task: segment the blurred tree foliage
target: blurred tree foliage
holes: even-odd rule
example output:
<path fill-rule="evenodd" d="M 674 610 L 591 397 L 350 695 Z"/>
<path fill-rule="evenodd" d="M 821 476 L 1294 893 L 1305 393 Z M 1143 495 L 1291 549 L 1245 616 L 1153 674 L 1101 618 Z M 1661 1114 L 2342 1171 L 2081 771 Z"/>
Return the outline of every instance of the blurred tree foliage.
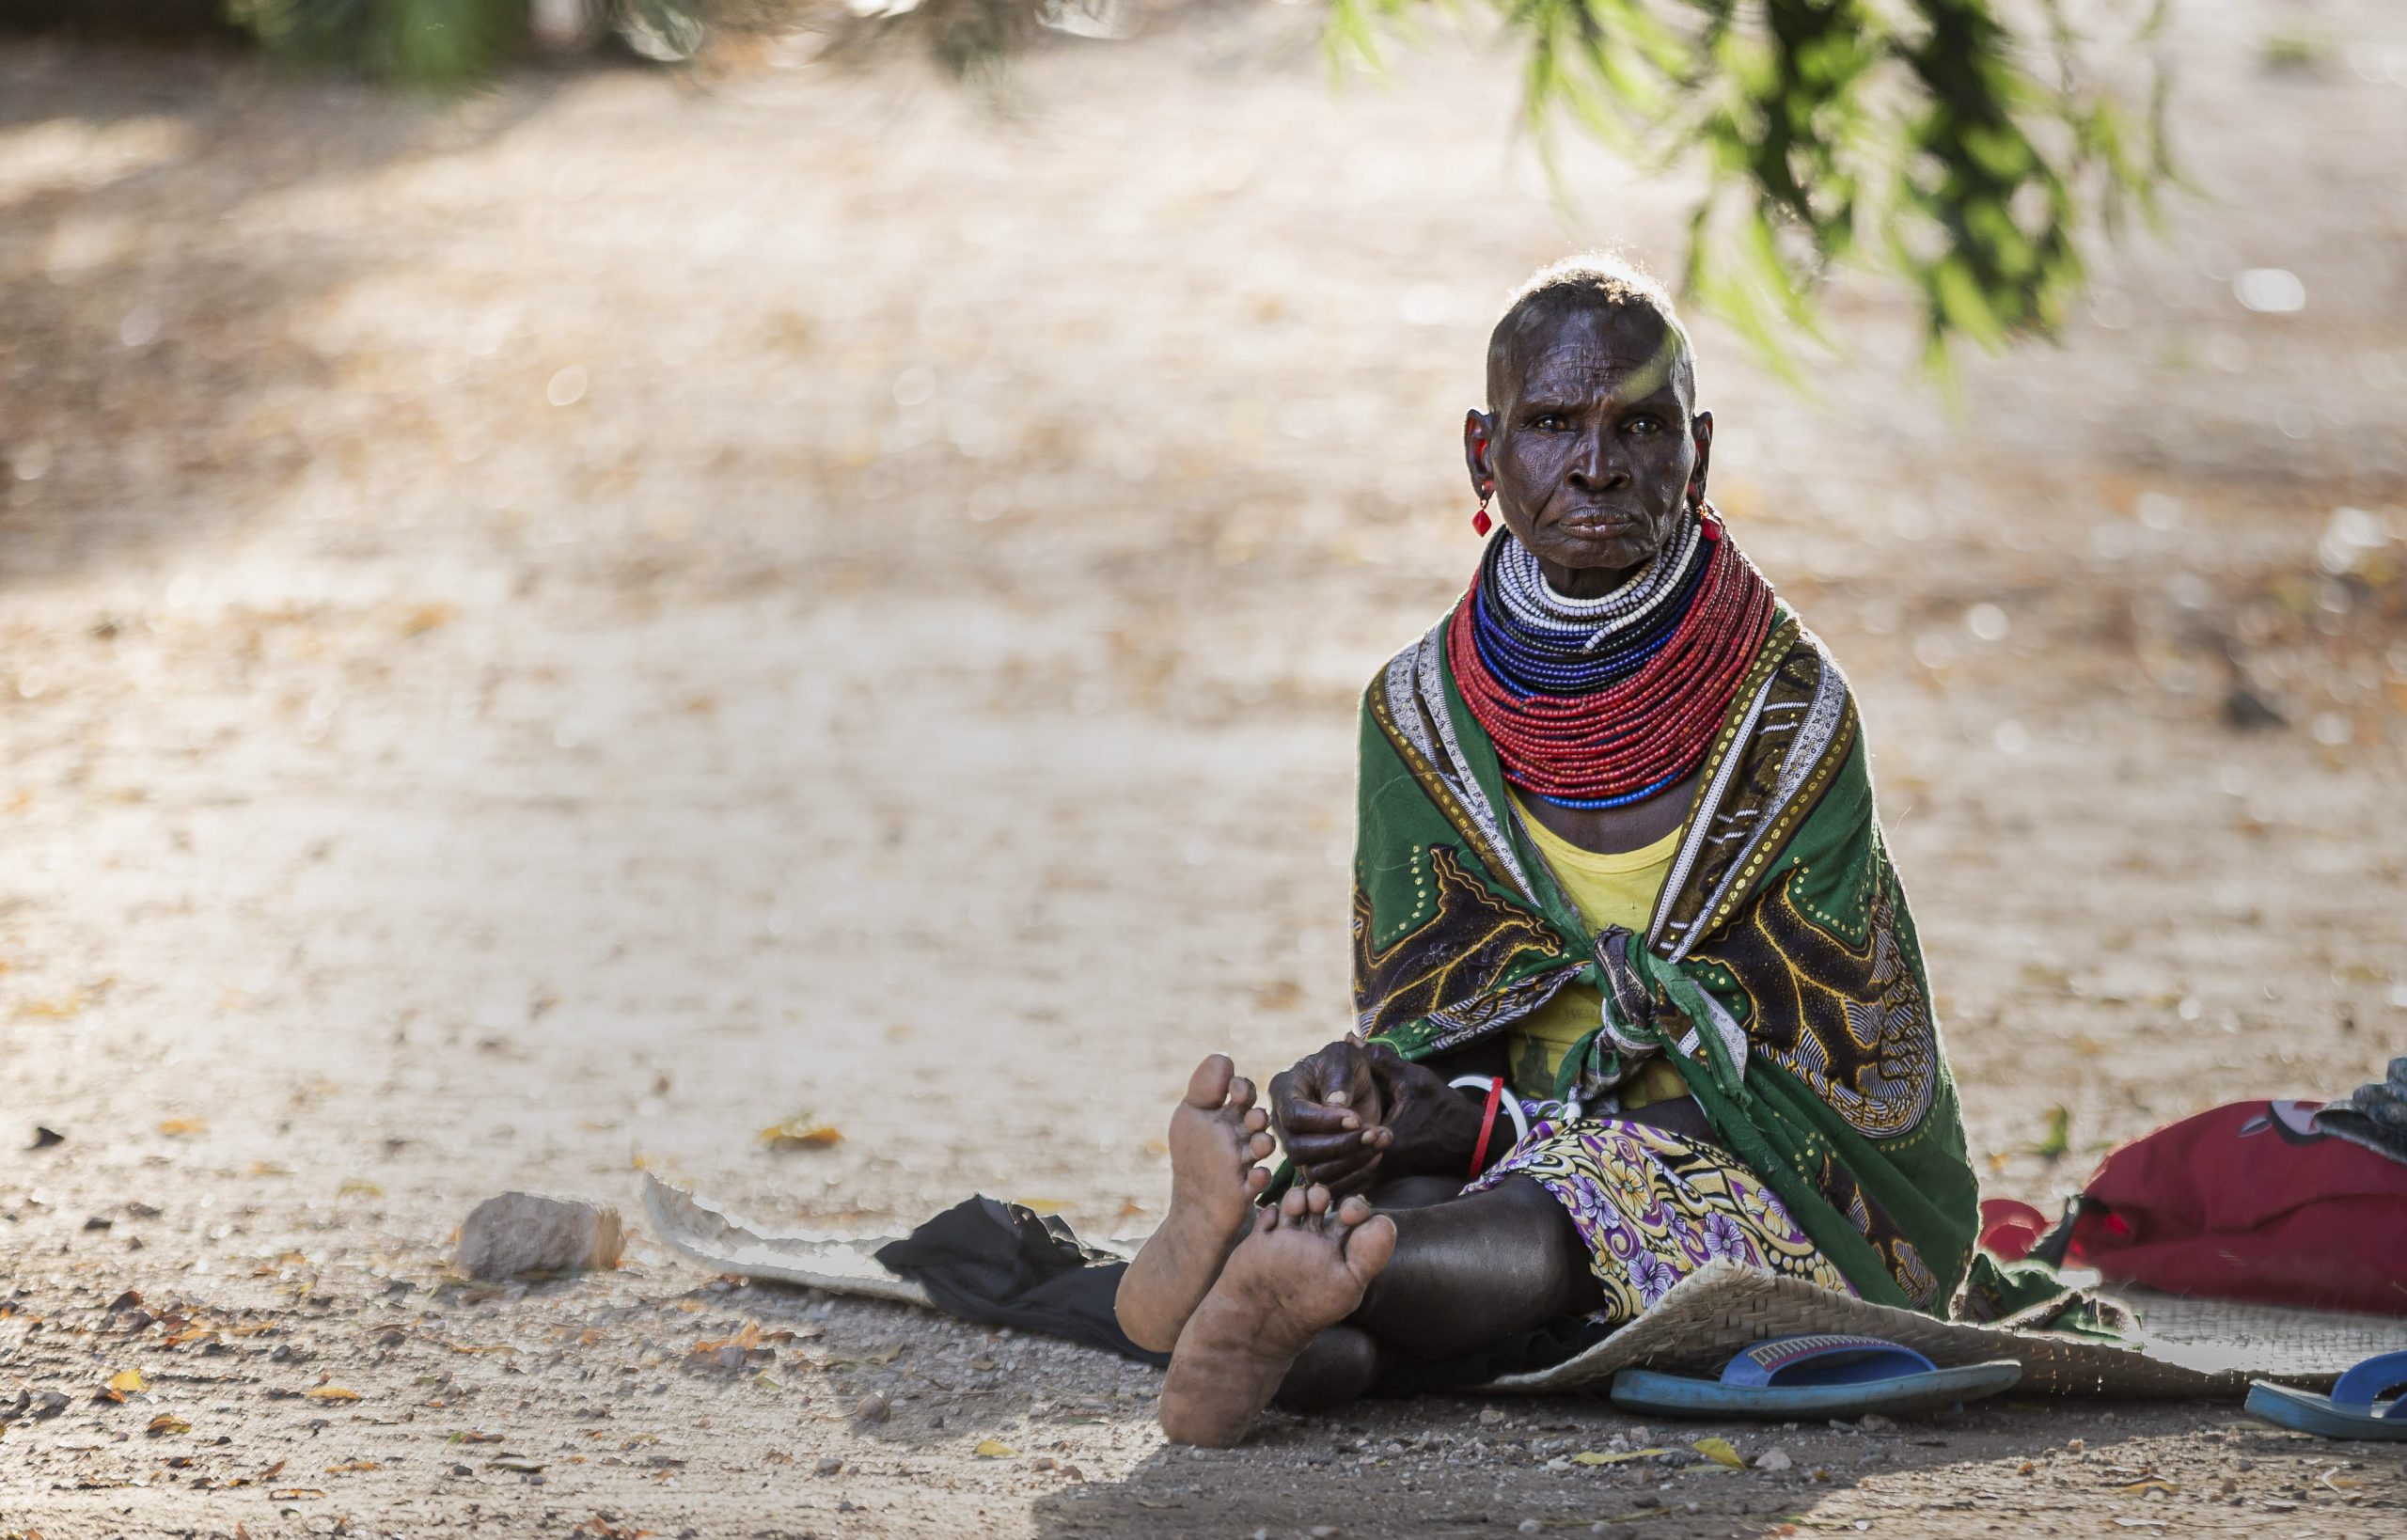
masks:
<path fill-rule="evenodd" d="M 480 80 L 527 46 L 537 0 L 225 0 L 229 18 L 278 53 L 305 61 L 357 71 L 371 77 L 434 88 L 453 88 Z M 643 52 L 661 59 L 686 56 L 700 44 L 709 0 L 581 0 L 596 31 L 633 39 Z"/>
<path fill-rule="evenodd" d="M 2053 335 L 2087 282 L 2081 238 L 2085 222 L 2115 234 L 2132 211 L 2155 223 L 2158 187 L 2175 181 L 2163 129 L 2164 79 L 2140 50 L 2163 24 L 2164 0 L 2089 5 L 2088 24 L 2123 32 L 2110 51 L 2075 34 L 2054 0 L 2028 0 L 2029 32 L 2011 29 L 1993 0 L 1485 0 L 1526 56 L 1524 105 L 1528 125 L 1546 147 L 1564 119 L 1661 165 L 1701 159 L 1708 185 L 1692 216 L 1684 287 L 1793 376 L 1795 356 L 1781 339 L 1792 329 L 1818 337 L 1813 293 L 1832 267 L 1849 264 L 1900 276 L 1921 294 L 1927 365 L 1945 376 L 1955 338 L 1995 350 L 2018 335 Z M 1331 57 L 1377 65 L 1379 24 L 1409 28 L 1418 16 L 1459 0 L 1329 0 Z M 2088 73 L 2101 55 L 2143 74 L 2116 90 Z"/>
<path fill-rule="evenodd" d="M 2085 40 L 2063 16 L 2060 0 L 1324 0 L 1331 61 L 1379 67 L 1382 33 L 1412 37 L 1426 21 L 1484 11 L 1525 59 L 1525 118 L 1543 148 L 1566 122 L 1663 166 L 1701 163 L 1708 182 L 1692 218 L 1684 285 L 1690 295 L 1730 321 L 1772 362 L 1794 372 L 1786 336 L 1819 336 L 1815 293 L 1828 272 L 1848 265 L 1899 276 L 1920 293 L 1928 364 L 1943 373 L 1959 338 L 1994 350 L 2018 335 L 2053 335 L 2085 285 L 2084 227 L 2114 232 L 2132 211 L 2154 220 L 2157 190 L 2173 180 L 2162 127 L 2163 80 L 2140 49 L 2162 22 L 2164 0 L 2095 0 L 2084 8 Z M 532 0 L 227 0 L 232 18 L 279 51 L 438 86 L 480 78 L 527 41 Z M 925 54 L 958 77 L 991 70 L 1049 34 L 1118 35 L 1132 0 L 795 0 L 789 15 L 827 34 L 837 54 L 896 43 Z M 690 54 L 708 10 L 762 10 L 759 0 L 588 0 L 596 19 L 658 58 Z M 2090 71 L 2102 57 L 2125 73 L 2110 84 Z"/>

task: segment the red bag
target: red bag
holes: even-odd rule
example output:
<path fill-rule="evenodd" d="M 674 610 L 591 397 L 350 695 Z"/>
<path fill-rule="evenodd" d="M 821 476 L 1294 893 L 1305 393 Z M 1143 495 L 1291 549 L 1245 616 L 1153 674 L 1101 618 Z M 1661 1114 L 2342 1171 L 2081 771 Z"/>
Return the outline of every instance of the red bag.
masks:
<path fill-rule="evenodd" d="M 2093 1267 L 2106 1279 L 2179 1294 L 2407 1316 L 2407 1164 L 2316 1130 L 2312 1120 L 2321 1102 L 2257 1101 L 2226 1105 L 2152 1132 L 2110 1153 L 2080 1198 L 2064 1259 L 2069 1265 Z"/>

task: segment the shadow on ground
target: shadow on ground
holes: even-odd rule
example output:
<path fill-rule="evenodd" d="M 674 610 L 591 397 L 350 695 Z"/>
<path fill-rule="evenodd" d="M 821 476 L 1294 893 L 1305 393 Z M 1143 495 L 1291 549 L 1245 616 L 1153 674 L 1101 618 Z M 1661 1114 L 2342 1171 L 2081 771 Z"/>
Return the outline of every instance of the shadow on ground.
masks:
<path fill-rule="evenodd" d="M 1568 1532 L 1636 1537 L 1791 1535 L 1806 1530 L 1893 1529 L 1904 1517 L 1917 1533 L 1947 1532 L 1957 1512 L 1967 1531 L 1985 1528 L 1976 1516 L 2011 1489 L 2018 1502 L 2032 1502 L 2034 1484 L 2127 1490 L 2134 1514 L 2145 1512 L 2147 1459 L 2117 1464 L 2121 1439 L 2229 1422 L 2226 1407 L 2017 1404 L 1943 1414 L 1866 1433 L 1847 1425 L 1644 1425 L 1587 1398 L 1476 1401 L 1428 1399 L 1361 1406 L 1338 1418 L 1282 1422 L 1235 1451 L 1159 1450 L 1121 1481 L 1071 1484 L 1036 1502 L 1037 1532 L 1046 1535 L 1202 1534 L 1469 1536 Z M 1770 1454 L 1778 1470 L 1730 1468 L 1697 1451 L 1698 1442 L 1720 1438 L 1751 1463 Z M 1668 1454 L 1591 1467 L 1569 1461 L 1582 1450 L 1612 1454 L 1614 1441 Z"/>
<path fill-rule="evenodd" d="M 451 105 L 330 79 L 304 94 L 263 63 L 229 64 L 219 50 L 71 49 L 13 39 L 0 55 L 0 584 L 12 585 L 150 558 L 162 547 L 235 526 L 332 448 L 307 429 L 302 403 L 362 389 L 340 347 L 295 336 L 295 319 L 374 265 L 381 256 L 372 228 L 325 234 L 277 227 L 260 206 L 324 187 L 368 182 L 394 165 L 487 143 L 544 108 L 571 76 L 522 73 L 496 96 Z M 357 404 L 400 420 L 423 408 L 405 396 Z"/>

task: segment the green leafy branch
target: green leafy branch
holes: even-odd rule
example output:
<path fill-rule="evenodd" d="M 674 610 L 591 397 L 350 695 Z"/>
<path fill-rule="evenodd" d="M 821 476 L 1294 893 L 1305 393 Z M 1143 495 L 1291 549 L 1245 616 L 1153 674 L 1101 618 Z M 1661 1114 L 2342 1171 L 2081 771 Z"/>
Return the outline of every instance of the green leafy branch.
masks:
<path fill-rule="evenodd" d="M 2047 0 L 2044 38 L 2018 37 L 1986 0 L 1486 0 L 1502 27 L 1525 51 L 1525 118 L 1550 161 L 1563 121 L 1658 165 L 1701 159 L 1708 188 L 1692 215 L 1684 275 L 1688 293 L 1732 323 L 1766 358 L 1795 377 L 1791 335 L 1819 338 L 1816 295 L 1831 270 L 1845 265 L 1892 274 L 1920 294 L 1928 366 L 1947 377 L 1956 338 L 1995 350 L 2016 337 L 2053 335 L 2088 280 L 2081 236 L 2092 220 L 2112 234 L 2132 208 L 2154 222 L 2159 186 L 2175 180 L 2163 130 L 2163 75 L 2152 70 L 2141 101 L 2100 86 L 2084 72 L 2083 41 Z M 1421 13 L 1455 10 L 1455 0 L 1332 0 L 1327 40 L 1332 60 L 1379 67 L 1381 30 L 1410 29 Z M 2130 41 L 2146 41 L 2162 23 L 2163 0 L 2132 19 Z"/>

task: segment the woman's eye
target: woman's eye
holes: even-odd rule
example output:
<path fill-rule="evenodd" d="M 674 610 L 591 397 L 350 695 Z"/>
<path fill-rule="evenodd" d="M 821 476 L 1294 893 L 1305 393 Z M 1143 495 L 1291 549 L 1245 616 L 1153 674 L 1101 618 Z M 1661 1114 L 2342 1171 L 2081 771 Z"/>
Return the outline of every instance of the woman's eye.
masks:
<path fill-rule="evenodd" d="M 1663 426 L 1661 419 L 1649 416 L 1643 416 L 1630 420 L 1627 426 L 1628 431 L 1634 433 L 1648 434 L 1660 432 Z"/>
<path fill-rule="evenodd" d="M 1560 431 L 1567 425 L 1567 420 L 1559 414 L 1546 414 L 1536 419 L 1535 426 L 1542 431 L 1553 432 Z"/>

